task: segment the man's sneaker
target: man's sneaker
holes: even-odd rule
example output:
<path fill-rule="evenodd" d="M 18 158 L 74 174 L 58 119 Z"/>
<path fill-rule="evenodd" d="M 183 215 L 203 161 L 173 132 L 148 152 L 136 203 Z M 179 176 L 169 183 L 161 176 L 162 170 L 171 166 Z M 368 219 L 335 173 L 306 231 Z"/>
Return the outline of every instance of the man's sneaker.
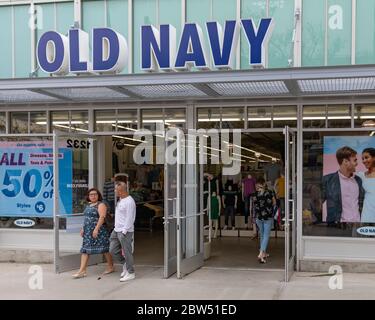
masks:
<path fill-rule="evenodd" d="M 120 279 L 120 282 L 123 282 L 135 279 L 135 273 L 128 273 Z"/>
<path fill-rule="evenodd" d="M 125 276 L 127 273 L 126 262 L 123 266 L 123 271 L 120 276 L 121 278 Z"/>
<path fill-rule="evenodd" d="M 223 230 L 227 230 L 227 225 L 224 225 Z"/>

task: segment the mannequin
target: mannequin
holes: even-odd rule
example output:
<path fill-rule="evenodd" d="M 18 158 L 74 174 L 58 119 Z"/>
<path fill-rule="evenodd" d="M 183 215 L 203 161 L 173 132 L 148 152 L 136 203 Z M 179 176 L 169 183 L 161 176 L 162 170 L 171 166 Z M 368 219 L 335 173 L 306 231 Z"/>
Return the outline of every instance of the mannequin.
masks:
<path fill-rule="evenodd" d="M 252 205 L 251 196 L 255 191 L 255 189 L 256 179 L 252 177 L 253 176 L 249 173 L 245 179 L 243 179 L 242 184 L 242 199 L 245 205 L 245 209 L 244 213 L 245 217 L 245 221 L 246 229 L 249 229 L 249 226 L 251 226 L 251 220 L 249 223 L 248 218 L 249 216 L 252 211 Z"/>
<path fill-rule="evenodd" d="M 231 222 L 232 230 L 235 230 L 235 213 L 237 206 L 237 191 L 233 191 L 231 185 L 229 185 L 227 190 L 225 192 L 224 190 L 223 199 L 223 208 L 225 208 L 225 224 L 223 229 L 226 230 L 228 227 L 228 220 L 230 214 L 231 216 Z"/>
<path fill-rule="evenodd" d="M 218 220 L 220 215 L 221 207 L 220 196 L 215 193 L 217 192 L 213 192 L 211 198 L 210 216 L 211 218 L 212 226 L 209 227 L 211 228 L 215 227 L 215 230 L 213 238 L 216 238 L 217 236 L 218 224 Z"/>

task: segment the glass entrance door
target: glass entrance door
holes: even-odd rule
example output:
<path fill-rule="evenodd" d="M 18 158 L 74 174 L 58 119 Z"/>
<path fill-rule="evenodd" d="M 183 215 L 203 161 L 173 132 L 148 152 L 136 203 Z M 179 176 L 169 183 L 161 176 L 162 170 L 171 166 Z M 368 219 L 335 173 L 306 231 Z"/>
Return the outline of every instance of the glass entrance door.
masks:
<path fill-rule="evenodd" d="M 182 130 L 167 130 L 166 135 L 165 190 L 165 215 L 164 219 L 165 231 L 165 253 L 164 276 L 168 277 L 177 272 L 177 277 L 181 278 L 203 266 L 203 202 L 200 197 L 203 191 L 203 164 L 199 164 L 199 154 L 201 147 L 198 147 L 197 136 L 184 134 Z"/>
<path fill-rule="evenodd" d="M 285 203 L 285 282 L 289 281 L 295 269 L 296 251 L 296 200 L 297 202 L 296 191 L 296 132 L 288 127 L 285 127 L 284 131 L 285 137 Z"/>
<path fill-rule="evenodd" d="M 82 238 L 80 233 L 83 223 L 83 211 L 87 203 L 86 198 L 88 188 L 96 185 L 96 177 L 93 170 L 94 166 L 95 139 L 85 134 L 78 134 L 65 132 L 54 131 L 53 140 L 53 177 L 54 201 L 54 263 L 56 272 L 63 272 L 78 269 L 80 265 L 80 250 L 82 243 Z M 89 261 L 90 265 L 99 263 L 103 261 L 102 255 L 91 255 Z"/>
<path fill-rule="evenodd" d="M 203 164 L 200 160 L 203 153 L 203 149 L 202 145 L 198 143 L 198 134 L 179 134 L 177 140 L 178 159 L 184 164 L 180 167 L 180 176 L 178 180 L 180 181 L 182 194 L 181 199 L 182 201 L 180 206 L 181 210 L 177 210 L 177 277 L 182 278 L 186 275 L 202 267 L 204 263 L 203 242 L 203 233 L 204 215 L 202 203 L 200 195 L 203 195 Z"/>

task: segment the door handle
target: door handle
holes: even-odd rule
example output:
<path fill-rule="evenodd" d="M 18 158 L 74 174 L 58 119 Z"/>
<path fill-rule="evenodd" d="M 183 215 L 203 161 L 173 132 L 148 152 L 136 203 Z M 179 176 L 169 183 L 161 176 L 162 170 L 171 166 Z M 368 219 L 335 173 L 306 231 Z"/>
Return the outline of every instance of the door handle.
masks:
<path fill-rule="evenodd" d="M 295 219 L 295 201 L 293 199 L 289 199 L 289 202 L 292 203 L 292 218 L 289 219 L 289 221 L 294 221 Z"/>

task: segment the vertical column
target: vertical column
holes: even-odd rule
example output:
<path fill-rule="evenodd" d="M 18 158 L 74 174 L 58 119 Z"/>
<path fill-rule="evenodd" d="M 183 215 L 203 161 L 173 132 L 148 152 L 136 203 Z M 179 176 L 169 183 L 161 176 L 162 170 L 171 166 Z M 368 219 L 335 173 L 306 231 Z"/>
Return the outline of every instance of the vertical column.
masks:
<path fill-rule="evenodd" d="M 296 67 L 301 67 L 302 53 L 301 43 L 302 33 L 302 0 L 295 0 L 295 25 L 293 41 L 294 39 L 293 61 L 293 66 Z"/>
<path fill-rule="evenodd" d="M 81 28 L 82 26 L 82 14 L 81 0 L 74 0 L 74 26 L 77 28 Z"/>
<path fill-rule="evenodd" d="M 38 15 L 36 15 L 34 1 L 32 0 L 30 4 L 29 14 L 30 14 L 29 24 L 30 34 L 31 43 L 30 50 L 31 65 L 30 76 L 33 76 L 37 68 L 36 57 L 36 53 L 35 55 L 36 49 L 36 32 L 38 21 L 36 20 Z"/>
<path fill-rule="evenodd" d="M 356 64 L 356 14 L 357 0 L 352 0 L 352 45 L 351 60 L 351 64 L 354 65 Z"/>
<path fill-rule="evenodd" d="M 297 200 L 296 223 L 297 221 L 296 229 L 297 236 L 296 251 L 296 270 L 300 272 L 300 260 L 303 255 L 302 248 L 303 244 L 302 236 L 303 232 L 302 228 L 303 226 L 302 222 L 303 200 L 303 105 L 297 105 L 297 160 L 296 158 L 297 164 Z"/>
<path fill-rule="evenodd" d="M 129 49 L 128 56 L 128 73 L 131 74 L 133 73 L 133 53 L 134 49 L 133 38 L 133 0 L 128 0 L 128 45 Z"/>

